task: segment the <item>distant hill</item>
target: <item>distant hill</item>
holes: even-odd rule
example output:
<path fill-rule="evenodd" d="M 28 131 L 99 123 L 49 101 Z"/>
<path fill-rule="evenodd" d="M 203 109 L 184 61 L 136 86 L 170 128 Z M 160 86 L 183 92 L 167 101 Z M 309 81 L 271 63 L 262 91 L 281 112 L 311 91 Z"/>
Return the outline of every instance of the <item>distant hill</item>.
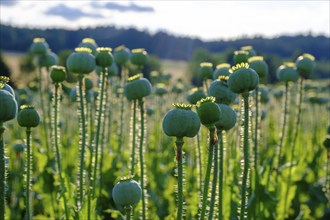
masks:
<path fill-rule="evenodd" d="M 244 38 L 232 40 L 204 41 L 194 38 L 174 36 L 163 32 L 152 34 L 132 28 L 124 29 L 120 29 L 112 26 L 104 27 L 88 28 L 76 30 L 54 29 L 39 29 L 16 27 L 5 25 L 0 25 L 0 49 L 7 51 L 23 52 L 27 51 L 34 37 L 44 37 L 47 41 L 54 52 L 58 52 L 64 49 L 74 49 L 84 37 L 89 37 L 94 38 L 99 46 L 109 47 L 113 48 L 123 44 L 130 48 L 145 48 L 149 53 L 157 56 L 162 59 L 189 60 L 195 49 L 203 48 L 215 53 L 224 51 L 229 48 L 238 49 L 242 46 L 251 45 L 261 54 L 268 54 L 277 55 L 281 57 L 288 58 L 300 53 L 305 52 L 313 54 L 319 60 L 330 61 L 330 38 L 323 36 L 302 35 L 290 36 L 281 36 L 269 39 L 264 37 Z"/>

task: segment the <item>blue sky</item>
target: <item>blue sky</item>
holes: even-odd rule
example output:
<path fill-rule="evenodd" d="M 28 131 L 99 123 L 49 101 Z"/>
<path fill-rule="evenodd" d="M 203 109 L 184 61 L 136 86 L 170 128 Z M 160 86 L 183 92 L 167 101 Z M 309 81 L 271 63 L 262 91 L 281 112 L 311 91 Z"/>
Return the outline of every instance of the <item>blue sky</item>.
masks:
<path fill-rule="evenodd" d="M 75 29 L 81 27 L 104 25 L 115 25 L 119 27 L 135 27 L 141 30 L 147 30 L 152 33 L 162 30 L 175 35 L 196 37 L 207 40 L 237 38 L 244 35 L 249 36 L 262 35 L 266 37 L 272 37 L 284 34 L 291 35 L 301 33 L 305 34 L 309 32 L 330 36 L 330 10 L 330 0 L 314 1 L 293 0 L 289 1 L 278 0 L 238 1 L 204 1 L 144 0 L 137 1 L 73 0 L 68 1 L 42 0 L 0 0 L 0 23 L 34 27 L 62 27 L 70 29 Z"/>

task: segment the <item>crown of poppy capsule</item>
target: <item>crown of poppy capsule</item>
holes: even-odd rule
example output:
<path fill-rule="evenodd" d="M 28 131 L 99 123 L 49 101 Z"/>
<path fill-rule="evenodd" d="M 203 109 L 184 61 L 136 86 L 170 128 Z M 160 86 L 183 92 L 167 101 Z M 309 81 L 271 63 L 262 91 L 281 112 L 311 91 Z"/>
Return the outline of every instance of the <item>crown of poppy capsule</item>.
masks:
<path fill-rule="evenodd" d="M 132 63 L 133 64 L 137 66 L 145 66 L 147 63 L 149 59 L 149 57 L 147 51 L 143 48 L 135 48 L 137 49 L 132 49 L 132 51 L 130 59 Z"/>
<path fill-rule="evenodd" d="M 278 67 L 278 68 L 276 72 L 277 79 L 283 82 L 295 82 L 298 80 L 299 76 L 299 75 L 296 68 L 295 63 L 291 62 L 287 62 Z"/>
<path fill-rule="evenodd" d="M 40 116 L 38 112 L 33 106 L 26 105 L 22 105 L 20 109 L 21 109 L 18 114 L 17 117 L 18 124 L 22 127 L 35 127 L 39 125 L 40 123 Z"/>
<path fill-rule="evenodd" d="M 219 76 L 228 76 L 230 75 L 230 71 L 229 71 L 231 67 L 230 64 L 226 63 L 221 63 L 223 64 L 218 64 L 216 67 L 216 68 L 213 73 L 213 79 L 218 79 Z"/>
<path fill-rule="evenodd" d="M 128 78 L 127 82 L 124 88 L 124 93 L 128 100 L 138 100 L 151 94 L 152 85 L 151 84 L 146 78 L 143 78 L 143 74 L 140 73 Z"/>
<path fill-rule="evenodd" d="M 257 55 L 256 52 L 251 45 L 246 45 L 248 46 L 242 46 L 240 49 L 243 51 L 247 51 L 248 53 L 248 57 L 252 57 Z"/>
<path fill-rule="evenodd" d="M 192 137 L 196 136 L 200 128 L 200 120 L 197 114 L 193 111 L 190 109 L 194 106 L 180 103 L 177 103 L 172 105 L 175 107 L 175 108 L 167 112 L 163 120 L 162 125 L 164 131 L 166 135 L 180 138 L 187 137 Z"/>
<path fill-rule="evenodd" d="M 255 89 L 258 86 L 259 82 L 259 77 L 255 70 L 249 68 L 249 64 L 247 63 L 243 63 L 239 64 L 235 65 L 237 66 L 232 67 L 232 72 L 229 77 L 227 82 L 229 87 L 233 92 L 238 93 L 243 93 L 248 92 Z"/>
<path fill-rule="evenodd" d="M 0 76 L 0 89 L 2 89 L 8 91 L 11 95 L 15 96 L 15 93 L 13 89 L 10 85 L 7 84 L 9 81 L 10 80 L 9 77 L 4 76 Z"/>
<path fill-rule="evenodd" d="M 82 48 L 76 48 L 74 53 L 71 54 L 68 58 L 66 62 L 68 70 L 73 73 L 78 74 L 87 74 L 91 72 L 95 69 L 96 65 L 94 56 L 91 54 L 92 50 L 88 48 L 84 47 L 80 47 Z"/>
<path fill-rule="evenodd" d="M 54 83 L 58 83 L 63 82 L 66 78 L 66 71 L 65 67 L 61 66 L 59 66 L 53 65 L 55 66 L 51 66 L 50 71 L 50 76 L 52 80 Z"/>
<path fill-rule="evenodd" d="M 215 97 L 215 102 L 218 103 L 223 103 L 228 105 L 234 102 L 237 96 L 235 93 L 228 88 L 227 81 L 229 77 L 221 75 L 218 79 L 213 81 L 210 85 L 208 89 L 208 95 L 211 96 Z"/>
<path fill-rule="evenodd" d="M 112 65 L 113 61 L 113 57 L 111 53 L 112 49 L 108 47 L 99 47 L 98 49 L 97 47 L 97 52 L 98 52 L 96 56 L 95 57 L 96 61 L 96 65 L 105 68 Z"/>
<path fill-rule="evenodd" d="M 163 83 L 157 83 L 156 86 L 155 90 L 155 94 L 159 96 L 162 96 L 168 93 L 168 91 L 167 86 Z"/>
<path fill-rule="evenodd" d="M 190 89 L 186 97 L 188 102 L 195 105 L 198 101 L 204 98 L 206 98 L 206 94 L 204 92 L 202 88 L 193 88 L 191 89 Z"/>
<path fill-rule="evenodd" d="M 36 55 L 43 55 L 47 54 L 49 47 L 47 43 L 44 38 L 35 38 L 34 37 L 33 42 L 30 48 L 31 52 Z"/>
<path fill-rule="evenodd" d="M 310 75 L 314 72 L 315 66 L 315 58 L 313 55 L 306 53 L 298 57 L 296 61 L 296 65 L 298 72 L 302 77 L 306 78 L 310 77 Z"/>
<path fill-rule="evenodd" d="M 261 56 L 253 56 L 248 59 L 249 67 L 255 70 L 257 73 L 259 77 L 259 78 L 264 77 L 268 75 L 268 66 L 266 62 L 265 62 L 263 57 Z"/>
<path fill-rule="evenodd" d="M 118 183 L 116 183 L 112 191 L 112 197 L 116 205 L 120 208 L 130 207 L 134 207 L 138 204 L 141 199 L 142 195 L 142 190 L 140 185 L 136 181 L 132 179 L 132 177 L 129 178 L 125 177 L 126 178 L 121 178 Z"/>
<path fill-rule="evenodd" d="M 130 58 L 131 52 L 130 54 L 130 50 L 123 45 L 116 47 L 114 53 L 114 59 L 116 63 L 120 65 L 124 65 Z"/>
<path fill-rule="evenodd" d="M 90 38 L 84 38 L 80 44 L 79 43 L 78 47 L 83 47 L 88 48 L 90 49 L 92 54 L 95 55 L 97 54 L 97 47 L 98 47 L 94 39 Z"/>
<path fill-rule="evenodd" d="M 221 110 L 221 117 L 219 121 L 217 121 L 215 125 L 218 130 L 229 130 L 235 126 L 237 119 L 237 115 L 235 111 L 229 106 L 225 104 L 219 103 L 218 104 L 218 105 Z"/>
<path fill-rule="evenodd" d="M 239 51 L 235 51 L 234 53 L 233 60 L 235 64 L 246 63 L 248 62 L 249 54 L 249 52 L 248 51 L 240 50 Z"/>
<path fill-rule="evenodd" d="M 200 101 L 197 102 L 197 108 L 198 106 L 197 113 L 198 115 L 202 124 L 207 127 L 211 127 L 214 126 L 215 123 L 220 120 L 221 115 L 221 111 L 219 107 L 215 102 L 215 97 L 210 96 L 200 100 Z"/>
<path fill-rule="evenodd" d="M 17 113 L 17 103 L 14 96 L 9 91 L 2 89 L 0 89 L 0 110 L 1 108 L 0 115 L 0 123 L 2 123 L 11 120 L 15 118 Z"/>
<path fill-rule="evenodd" d="M 205 80 L 206 79 L 210 79 L 212 78 L 213 70 L 213 64 L 209 62 L 204 62 L 200 63 L 200 66 L 198 72 L 201 77 Z"/>

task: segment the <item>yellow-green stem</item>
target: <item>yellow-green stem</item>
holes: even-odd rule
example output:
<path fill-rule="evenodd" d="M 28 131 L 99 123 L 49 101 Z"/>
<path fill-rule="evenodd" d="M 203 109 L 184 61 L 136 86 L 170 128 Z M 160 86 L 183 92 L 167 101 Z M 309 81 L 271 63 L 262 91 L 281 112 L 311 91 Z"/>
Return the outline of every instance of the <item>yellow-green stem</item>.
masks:
<path fill-rule="evenodd" d="M 211 172 L 213 155 L 214 149 L 214 145 L 217 143 L 215 135 L 215 127 L 213 126 L 209 128 L 209 143 L 208 156 L 207 167 L 204 180 L 203 195 L 202 201 L 201 218 L 199 219 L 203 220 L 205 219 L 207 202 L 208 198 L 208 191 L 210 178 Z"/>
<path fill-rule="evenodd" d="M 136 102 L 138 101 L 134 100 L 133 101 L 133 126 L 132 130 L 133 134 L 132 132 L 133 137 L 132 138 L 132 146 L 131 163 L 131 175 L 134 175 L 135 173 L 135 158 L 136 142 Z"/>
<path fill-rule="evenodd" d="M 5 128 L 4 130 L 3 124 L 4 123 L 0 122 L 0 220 L 4 220 L 5 218 L 5 161 L 4 144 L 3 135 Z"/>
<path fill-rule="evenodd" d="M 247 183 L 249 164 L 249 144 L 248 139 L 249 131 L 248 133 L 249 121 L 249 93 L 248 92 L 244 93 L 243 92 L 244 106 L 244 134 L 243 145 L 244 163 L 243 174 L 241 199 L 240 220 L 243 220 L 248 215 L 246 207 L 247 189 Z"/>
<path fill-rule="evenodd" d="M 181 220 L 183 216 L 183 163 L 183 152 L 182 150 L 184 142 L 182 136 L 181 138 L 177 137 L 176 142 L 176 159 L 177 163 L 178 179 L 178 203 L 177 220 Z"/>
<path fill-rule="evenodd" d="M 57 163 L 57 167 L 60 181 L 61 187 L 61 195 L 63 198 L 63 200 L 65 211 L 66 220 L 67 219 L 71 218 L 70 217 L 67 200 L 65 195 L 66 189 L 62 173 L 61 157 L 59 143 L 59 138 L 58 117 L 59 119 L 58 115 L 59 109 L 58 110 L 59 90 L 59 84 L 57 83 L 55 83 L 55 89 L 54 108 L 54 139 Z"/>
<path fill-rule="evenodd" d="M 27 127 L 26 130 L 26 151 L 26 162 L 27 160 L 26 169 L 26 173 L 27 171 L 26 178 L 26 195 L 25 199 L 26 213 L 26 219 L 29 220 L 31 219 L 30 204 L 30 199 L 31 181 L 31 176 L 30 178 L 31 172 L 31 159 L 32 151 L 30 143 L 31 132 L 31 128 Z"/>
<path fill-rule="evenodd" d="M 219 139 L 219 190 L 218 207 L 218 217 L 219 219 L 223 219 L 223 172 L 224 154 L 223 156 L 224 149 L 224 145 L 222 131 L 220 130 L 219 129 L 217 134 Z"/>
<path fill-rule="evenodd" d="M 213 217 L 215 202 L 217 191 L 216 193 L 217 188 L 218 172 L 218 142 L 214 144 L 214 155 L 213 164 L 214 162 L 213 169 L 213 176 L 212 183 L 211 196 L 210 209 L 208 217 L 209 220 L 215 219 Z"/>

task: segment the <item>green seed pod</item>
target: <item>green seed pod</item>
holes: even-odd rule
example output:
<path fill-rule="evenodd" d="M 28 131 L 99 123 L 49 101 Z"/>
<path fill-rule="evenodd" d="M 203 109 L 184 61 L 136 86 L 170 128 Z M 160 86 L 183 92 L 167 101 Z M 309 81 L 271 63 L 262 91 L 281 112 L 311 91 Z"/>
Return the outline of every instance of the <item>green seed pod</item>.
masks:
<path fill-rule="evenodd" d="M 255 89 L 258 86 L 259 82 L 259 77 L 255 70 L 251 69 L 247 63 L 241 63 L 243 64 L 238 64 L 234 67 L 232 69 L 234 72 L 229 76 L 228 81 L 228 86 L 233 92 L 238 93 L 243 93 L 248 92 Z"/>
<path fill-rule="evenodd" d="M 133 76 L 129 78 L 128 77 L 128 81 L 124 88 L 124 93 L 127 98 L 129 101 L 134 100 L 142 99 L 142 98 L 147 96 L 151 94 L 152 85 L 151 84 L 148 79 L 141 77 L 144 75 L 140 74 L 137 74 Z"/>
<path fill-rule="evenodd" d="M 96 56 L 95 57 L 96 61 L 96 65 L 104 68 L 112 65 L 113 61 L 113 57 L 111 53 L 112 49 L 110 48 L 105 48 L 101 47 L 103 48 L 97 48 L 97 52 L 98 52 Z"/>
<path fill-rule="evenodd" d="M 229 106 L 225 104 L 218 104 L 218 105 L 221 110 L 221 115 L 220 120 L 215 123 L 216 128 L 219 130 L 229 130 L 235 126 L 237 118 L 237 115 L 235 111 Z"/>
<path fill-rule="evenodd" d="M 248 58 L 249 52 L 241 50 L 239 51 L 235 51 L 234 54 L 233 60 L 236 65 L 239 64 L 243 63 L 247 63 L 248 62 Z"/>
<path fill-rule="evenodd" d="M 237 95 L 228 88 L 227 82 L 228 76 L 220 76 L 220 78 L 216 80 L 213 81 L 210 85 L 208 91 L 208 95 L 211 96 L 215 97 L 216 100 L 214 101 L 217 103 L 221 103 L 229 105 L 230 104 L 234 102 L 237 96 Z"/>
<path fill-rule="evenodd" d="M 149 57 L 146 51 L 142 48 L 137 48 L 139 49 L 133 49 L 132 52 L 130 59 L 132 63 L 133 64 L 139 66 L 145 66 L 147 63 L 149 59 Z"/>
<path fill-rule="evenodd" d="M 314 72 L 315 66 L 315 57 L 310 54 L 304 54 L 300 56 L 299 56 L 296 61 L 296 65 L 298 72 L 302 77 L 306 78 L 310 77 L 310 75 Z"/>
<path fill-rule="evenodd" d="M 183 93 L 183 92 L 185 88 L 183 83 L 180 82 L 176 83 L 174 86 L 173 84 L 172 91 L 174 93 L 179 94 Z"/>
<path fill-rule="evenodd" d="M 199 75 L 203 80 L 207 79 L 211 79 L 212 78 L 213 70 L 213 64 L 208 62 L 202 62 L 204 63 L 200 63 L 200 67 L 198 71 Z"/>
<path fill-rule="evenodd" d="M 299 76 L 299 75 L 296 69 L 295 64 L 291 62 L 286 62 L 288 63 L 285 63 L 278 68 L 276 72 L 277 79 L 283 82 L 295 82 L 298 80 Z"/>
<path fill-rule="evenodd" d="M 200 120 L 197 114 L 191 110 L 192 105 L 178 104 L 173 104 L 176 108 L 171 110 L 167 112 L 163 120 L 162 125 L 164 131 L 167 136 L 180 137 L 178 138 L 188 137 L 192 137 L 196 136 L 200 128 Z"/>
<path fill-rule="evenodd" d="M 228 76 L 230 75 L 230 71 L 231 67 L 230 64 L 226 63 L 224 63 L 217 65 L 216 68 L 213 73 L 213 79 L 215 80 L 219 78 L 221 76 Z"/>
<path fill-rule="evenodd" d="M 35 38 L 34 37 L 33 42 L 30 48 L 31 52 L 36 55 L 43 55 L 47 54 L 49 47 L 47 43 L 44 38 Z"/>
<path fill-rule="evenodd" d="M 54 65 L 57 65 L 58 61 L 58 56 L 54 53 L 49 51 L 47 54 L 43 55 L 38 57 L 38 66 L 42 67 L 46 67 L 48 68 Z"/>
<path fill-rule="evenodd" d="M 120 207 L 124 207 L 129 206 L 134 207 L 138 204 L 141 199 L 142 195 L 142 190 L 140 185 L 135 180 L 129 179 L 121 179 L 114 187 L 112 191 L 112 197 L 116 205 Z"/>
<path fill-rule="evenodd" d="M 159 96 L 162 96 L 168 93 L 168 90 L 165 84 L 163 83 L 158 83 L 156 86 L 155 90 L 155 94 Z"/>
<path fill-rule="evenodd" d="M 250 57 L 248 60 L 250 68 L 254 69 L 257 73 L 259 77 L 259 78 L 266 77 L 268 74 L 268 64 L 265 62 L 263 57 L 261 56 L 253 56 L 255 57 Z"/>
<path fill-rule="evenodd" d="M 242 52 L 243 51 L 247 51 L 248 53 L 248 58 L 252 57 L 257 55 L 256 51 L 254 50 L 252 46 L 245 46 L 241 47 Z"/>
<path fill-rule="evenodd" d="M 93 81 L 89 78 L 85 78 L 84 83 L 85 87 L 85 91 L 89 91 L 89 90 L 93 89 Z"/>
<path fill-rule="evenodd" d="M 95 56 L 97 54 L 97 50 L 98 46 L 95 41 L 94 39 L 90 38 L 84 38 L 80 44 L 79 43 L 78 47 L 83 47 L 88 48 L 90 49 L 92 54 Z"/>
<path fill-rule="evenodd" d="M 201 122 L 204 126 L 208 127 L 212 127 L 215 123 L 219 121 L 221 117 L 221 111 L 219 107 L 215 102 L 215 98 L 213 97 L 206 97 L 206 98 L 199 101 L 198 100 L 197 107 L 198 107 L 197 112 Z"/>
<path fill-rule="evenodd" d="M 61 66 L 52 66 L 50 70 L 50 76 L 52 80 L 54 83 L 58 83 L 63 82 L 66 78 L 66 71 L 65 67 Z"/>
<path fill-rule="evenodd" d="M 194 105 L 199 101 L 204 98 L 206 98 L 206 95 L 201 87 L 199 90 L 198 88 L 194 88 L 192 89 L 191 89 L 188 93 L 186 98 L 189 103 Z"/>
<path fill-rule="evenodd" d="M 13 149 L 16 153 L 20 153 L 24 152 L 24 150 L 25 146 L 23 142 L 19 141 L 20 142 L 16 142 L 12 147 Z"/>
<path fill-rule="evenodd" d="M 275 91 L 273 94 L 273 96 L 277 99 L 281 99 L 279 98 L 283 97 L 284 93 L 281 89 L 280 91 Z"/>
<path fill-rule="evenodd" d="M 129 59 L 130 59 L 130 54 L 131 56 L 130 50 L 123 45 L 120 46 L 116 48 L 115 49 L 114 55 L 114 59 L 117 64 L 122 65 L 126 64 Z"/>
<path fill-rule="evenodd" d="M 260 95 L 260 99 L 261 103 L 268 103 L 270 98 L 269 97 L 269 92 L 268 88 L 264 87 L 260 87 L 259 89 Z"/>
<path fill-rule="evenodd" d="M 33 106 L 22 105 L 24 106 L 21 106 L 21 109 L 18 114 L 17 117 L 18 124 L 22 127 L 37 127 L 40 123 L 40 116 L 38 112 L 38 110 L 37 112 Z"/>
<path fill-rule="evenodd" d="M 11 120 L 15 118 L 17 113 L 17 103 L 14 96 L 9 92 L 5 90 L 1 89 L 0 90 L 0 110 L 1 108 L 0 115 L 0 122 L 2 123 Z"/>
<path fill-rule="evenodd" d="M 91 54 L 91 50 L 88 48 L 76 48 L 74 53 L 71 54 L 68 58 L 66 62 L 67 67 L 68 69 L 71 73 L 80 74 L 88 74 L 94 70 L 96 66 L 95 59 L 93 55 Z"/>

